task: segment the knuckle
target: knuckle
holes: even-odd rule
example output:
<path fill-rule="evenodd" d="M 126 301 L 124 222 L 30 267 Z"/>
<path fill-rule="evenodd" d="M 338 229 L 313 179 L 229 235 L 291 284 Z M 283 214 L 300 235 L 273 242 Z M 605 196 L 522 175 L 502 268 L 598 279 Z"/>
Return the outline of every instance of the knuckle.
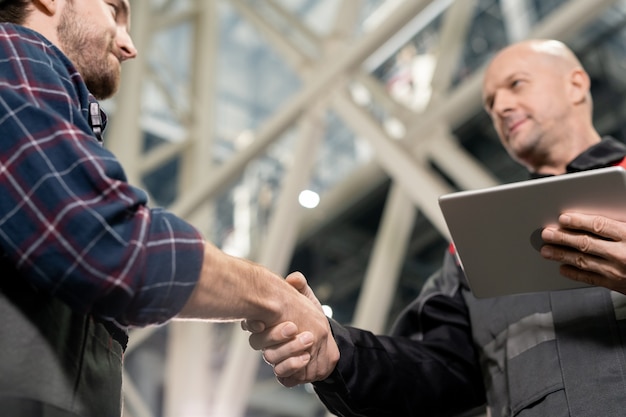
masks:
<path fill-rule="evenodd" d="M 583 235 L 580 239 L 579 248 L 580 251 L 585 253 L 590 251 L 592 243 L 592 241 L 591 237 L 587 235 Z"/>
<path fill-rule="evenodd" d="M 577 268 L 582 269 L 586 269 L 587 265 L 587 261 L 585 257 L 582 255 L 577 255 L 574 260 L 574 264 Z"/>
<path fill-rule="evenodd" d="M 592 223 L 592 229 L 594 233 L 600 233 L 604 231 L 607 227 L 607 219 L 603 217 L 596 216 L 593 220 Z"/>

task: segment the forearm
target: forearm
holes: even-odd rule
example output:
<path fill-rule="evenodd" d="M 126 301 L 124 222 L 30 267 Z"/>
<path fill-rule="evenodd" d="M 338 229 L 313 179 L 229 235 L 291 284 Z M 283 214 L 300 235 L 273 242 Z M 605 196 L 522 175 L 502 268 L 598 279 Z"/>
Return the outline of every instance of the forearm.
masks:
<path fill-rule="evenodd" d="M 283 313 L 284 308 L 283 303 L 298 295 L 296 291 L 285 283 L 283 279 L 266 268 L 247 260 L 228 255 L 210 243 L 205 241 L 204 258 L 199 280 L 189 299 L 177 317 L 183 319 L 200 319 L 230 321 L 248 319 L 259 320 L 265 323 L 276 323 Z"/>
<path fill-rule="evenodd" d="M 341 353 L 341 357 L 335 370 L 326 381 L 314 383 L 316 392 L 329 410 L 347 416 L 366 416 L 371 417 L 425 415 L 452 416 L 484 403 L 482 383 L 472 362 L 468 363 L 461 357 L 455 356 L 442 341 L 419 341 L 401 337 L 378 336 L 364 330 L 333 324 L 333 330 Z M 452 397 L 456 399 L 452 402 L 448 399 Z"/>
<path fill-rule="evenodd" d="M 360 329 L 333 325 L 334 336 L 341 352 L 341 358 L 330 381 L 316 385 L 316 390 L 328 408 L 343 415 L 382 416 L 415 415 L 418 410 L 425 415 L 454 415 L 481 405 L 486 400 L 479 363 L 473 343 L 468 311 L 462 293 L 463 277 L 452 256 L 448 255 L 441 271 L 431 277 L 421 295 L 401 314 L 392 331 L 392 336 L 378 336 Z M 449 401 L 453 396 L 456 401 Z"/>

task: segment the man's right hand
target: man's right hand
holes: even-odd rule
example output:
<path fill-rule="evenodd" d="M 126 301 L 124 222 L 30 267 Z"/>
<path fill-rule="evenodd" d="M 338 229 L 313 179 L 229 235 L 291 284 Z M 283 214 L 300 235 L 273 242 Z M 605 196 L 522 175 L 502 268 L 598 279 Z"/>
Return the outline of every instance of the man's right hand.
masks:
<path fill-rule="evenodd" d="M 290 387 L 300 384 L 322 380 L 329 376 L 334 369 L 339 359 L 339 351 L 328 325 L 328 334 L 325 335 L 326 341 L 316 352 L 311 352 L 311 347 L 315 344 L 314 335 L 310 332 L 306 331 L 299 333 L 296 325 L 292 322 L 285 322 L 266 329 L 261 322 L 242 322 L 243 329 L 253 332 L 249 339 L 251 347 L 256 350 L 262 350 L 265 361 L 274 367 L 274 372 L 282 385 Z M 289 275 L 286 280 L 312 303 L 323 313 L 321 304 L 307 283 L 305 278 L 299 271 Z M 303 312 L 311 307 L 307 306 Z"/>
<path fill-rule="evenodd" d="M 289 386 L 305 382 L 324 379 L 331 373 L 339 356 L 338 348 L 333 338 L 328 319 L 324 314 L 319 303 L 306 283 L 306 279 L 299 273 L 292 274 L 287 281 L 267 268 L 250 261 L 226 254 L 210 242 L 204 242 L 204 257 L 199 278 L 191 294 L 177 316 L 177 319 L 232 321 L 248 320 L 263 329 L 268 328 L 267 332 L 259 337 L 259 349 L 267 347 L 267 355 L 276 365 L 285 357 L 284 349 L 278 350 L 272 340 L 278 336 L 269 329 L 291 321 L 296 327 L 295 331 L 307 331 L 296 340 L 306 343 L 306 350 L 300 349 L 300 358 L 308 361 L 298 375 L 293 374 L 280 381 Z M 280 370 L 284 368 L 293 369 L 294 365 L 286 365 L 294 361 L 289 361 L 279 367 L 280 375 L 287 375 Z"/>

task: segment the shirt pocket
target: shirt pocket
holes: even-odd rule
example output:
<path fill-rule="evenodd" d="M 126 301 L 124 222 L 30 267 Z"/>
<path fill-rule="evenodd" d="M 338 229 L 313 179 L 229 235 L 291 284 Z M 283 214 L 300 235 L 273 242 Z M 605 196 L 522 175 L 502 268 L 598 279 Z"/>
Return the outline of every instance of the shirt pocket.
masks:
<path fill-rule="evenodd" d="M 550 340 L 541 343 L 507 360 L 506 371 L 505 369 L 510 402 L 508 415 L 521 417 L 526 416 L 568 416 L 567 403 L 565 397 L 563 381 L 556 340 Z"/>

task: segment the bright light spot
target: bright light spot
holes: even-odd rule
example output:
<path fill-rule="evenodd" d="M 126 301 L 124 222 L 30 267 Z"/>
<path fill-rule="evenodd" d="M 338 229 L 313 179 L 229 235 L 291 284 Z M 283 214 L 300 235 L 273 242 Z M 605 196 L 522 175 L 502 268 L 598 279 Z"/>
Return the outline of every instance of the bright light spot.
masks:
<path fill-rule="evenodd" d="M 372 101 L 371 95 L 369 91 L 366 87 L 361 84 L 357 83 L 352 83 L 349 88 L 352 98 L 357 105 L 364 106 L 369 105 Z"/>
<path fill-rule="evenodd" d="M 397 139 L 402 139 L 406 133 L 406 129 L 404 125 L 401 121 L 397 119 L 392 117 L 385 120 L 384 125 L 385 130 L 392 138 Z"/>
<path fill-rule="evenodd" d="M 322 309 L 324 313 L 327 317 L 332 318 L 333 314 L 333 311 L 331 307 L 327 305 L 322 305 Z"/>
<path fill-rule="evenodd" d="M 255 139 L 254 132 L 249 130 L 243 130 L 235 139 L 234 144 L 236 149 L 241 150 L 247 148 L 254 140 Z"/>
<path fill-rule="evenodd" d="M 300 193 L 299 198 L 299 202 L 303 207 L 308 208 L 316 208 L 320 201 L 320 197 L 317 193 L 310 190 L 305 190 Z"/>

